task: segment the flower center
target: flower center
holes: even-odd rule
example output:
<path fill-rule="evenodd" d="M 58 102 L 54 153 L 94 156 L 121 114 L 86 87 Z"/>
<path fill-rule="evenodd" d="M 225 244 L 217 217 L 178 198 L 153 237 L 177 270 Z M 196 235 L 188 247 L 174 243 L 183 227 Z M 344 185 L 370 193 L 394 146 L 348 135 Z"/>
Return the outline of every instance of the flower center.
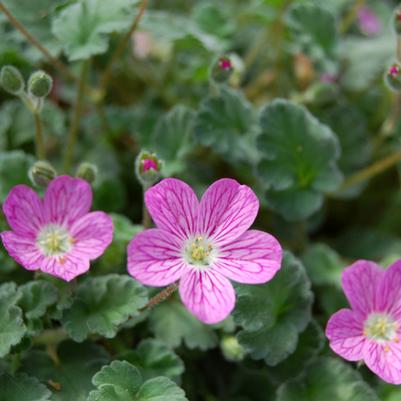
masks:
<path fill-rule="evenodd" d="M 368 338 L 377 342 L 382 343 L 389 341 L 395 341 L 397 338 L 397 332 L 398 326 L 397 322 L 393 320 L 390 316 L 384 313 L 373 313 L 369 315 L 364 324 L 364 335 Z"/>
<path fill-rule="evenodd" d="M 51 224 L 44 227 L 38 234 L 36 242 L 39 247 L 45 256 L 61 256 L 70 251 L 72 247 L 74 241 L 65 228 L 55 224 Z"/>
<path fill-rule="evenodd" d="M 188 240 L 184 248 L 184 257 L 187 263 L 191 265 L 200 266 L 208 266 L 211 264 L 215 257 L 216 250 L 213 246 L 209 240 L 201 236 L 197 236 L 189 240 Z"/>

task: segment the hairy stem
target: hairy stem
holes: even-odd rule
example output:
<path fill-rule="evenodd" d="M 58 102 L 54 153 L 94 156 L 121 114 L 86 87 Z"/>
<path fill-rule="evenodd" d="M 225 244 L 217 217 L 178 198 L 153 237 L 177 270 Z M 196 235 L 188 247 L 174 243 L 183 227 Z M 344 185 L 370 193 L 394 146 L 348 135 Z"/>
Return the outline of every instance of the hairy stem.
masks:
<path fill-rule="evenodd" d="M 134 33 L 138 26 L 147 6 L 148 0 L 142 0 L 138 13 L 134 19 L 132 24 L 129 30 L 122 38 L 118 44 L 107 65 L 100 79 L 100 90 L 103 94 L 105 92 L 108 86 L 111 75 L 113 65 L 122 55 L 133 33 Z"/>
<path fill-rule="evenodd" d="M 360 9 L 364 6 L 365 2 L 365 0 L 356 0 L 353 6 L 349 12 L 345 15 L 341 21 L 340 26 L 340 32 L 345 34 L 352 25 Z"/>
<path fill-rule="evenodd" d="M 40 114 L 39 112 L 36 112 L 32 115 L 34 115 L 35 125 L 35 139 L 36 153 L 38 160 L 45 160 L 46 156 L 45 146 L 43 138 L 42 129 L 42 124 Z"/>
<path fill-rule="evenodd" d="M 68 338 L 68 336 L 64 329 L 60 328 L 56 329 L 48 329 L 43 331 L 37 336 L 32 339 L 32 343 L 35 345 L 42 345 L 57 344 Z"/>
<path fill-rule="evenodd" d="M 14 16 L 2 2 L 0 2 L 0 11 L 4 13 L 10 22 L 26 39 L 44 55 L 51 64 L 69 79 L 72 80 L 77 81 L 77 79 L 70 71 L 66 65 L 65 65 L 59 60 L 51 55 L 49 51 L 23 26 Z"/>
<path fill-rule="evenodd" d="M 171 296 L 178 288 L 178 284 L 174 283 L 166 288 L 162 291 L 150 299 L 148 303 L 141 310 L 143 311 L 152 308 L 158 304 L 162 302 Z"/>
<path fill-rule="evenodd" d="M 89 59 L 83 62 L 76 98 L 75 107 L 72 118 L 68 139 L 65 155 L 64 164 L 64 168 L 67 173 L 70 171 L 73 160 L 75 144 L 76 144 L 80 125 L 85 89 L 86 85 L 86 81 L 89 69 Z"/>
<path fill-rule="evenodd" d="M 142 224 L 145 229 L 151 228 L 152 224 L 152 220 L 150 215 L 147 209 L 145 201 L 145 194 L 146 190 L 150 188 L 150 186 L 145 184 L 143 186 L 143 213 Z"/>
<path fill-rule="evenodd" d="M 401 150 L 382 159 L 363 169 L 357 173 L 348 177 L 340 188 L 340 192 L 353 186 L 376 176 L 401 161 Z"/>

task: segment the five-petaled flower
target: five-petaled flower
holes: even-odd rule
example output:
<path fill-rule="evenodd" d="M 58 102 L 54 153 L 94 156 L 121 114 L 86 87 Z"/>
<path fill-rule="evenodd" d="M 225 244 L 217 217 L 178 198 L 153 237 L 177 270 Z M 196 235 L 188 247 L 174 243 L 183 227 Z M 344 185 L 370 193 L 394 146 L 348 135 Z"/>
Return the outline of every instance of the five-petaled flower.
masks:
<path fill-rule="evenodd" d="M 401 260 L 397 261 L 385 271 L 373 262 L 360 260 L 343 271 L 342 282 L 343 289 L 352 309 L 342 309 L 334 314 L 330 319 L 327 325 L 326 332 L 332 350 L 347 360 L 352 361 L 364 360 L 367 366 L 382 379 L 392 384 L 401 384 Z"/>
<path fill-rule="evenodd" d="M 170 178 L 163 181 L 146 191 L 145 197 L 146 205 L 157 227 L 143 231 L 134 237 L 128 247 L 128 270 L 133 277 L 145 285 L 156 286 L 165 286 L 179 281 L 179 292 L 184 305 L 200 320 L 209 324 L 220 322 L 228 316 L 235 306 L 235 292 L 229 279 L 240 283 L 255 284 L 268 282 L 281 267 L 282 249 L 277 240 L 269 234 L 255 230 L 248 230 L 257 215 L 259 204 L 257 197 L 251 189 L 231 179 L 221 179 L 210 186 L 199 202 L 193 191 L 185 182 Z"/>
<path fill-rule="evenodd" d="M 90 185 L 84 180 L 67 176 L 61 176 L 52 180 L 47 189 L 43 200 L 29 187 L 25 185 L 18 185 L 11 190 L 3 205 L 3 210 L 12 231 L 6 231 L 1 234 L 2 241 L 9 254 L 20 264 L 29 270 L 40 270 L 68 281 L 89 270 L 90 261 L 100 256 L 111 242 L 113 234 L 113 224 L 111 218 L 101 211 L 89 212 L 92 202 L 92 191 Z"/>

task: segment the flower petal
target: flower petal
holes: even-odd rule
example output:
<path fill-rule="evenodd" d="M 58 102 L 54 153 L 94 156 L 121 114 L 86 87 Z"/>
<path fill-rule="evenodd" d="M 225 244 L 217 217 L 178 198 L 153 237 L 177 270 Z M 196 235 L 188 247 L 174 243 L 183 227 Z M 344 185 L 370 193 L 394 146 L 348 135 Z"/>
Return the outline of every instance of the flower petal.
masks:
<path fill-rule="evenodd" d="M 145 194 L 145 202 L 151 216 L 158 228 L 174 234 L 180 238 L 184 239 L 195 233 L 196 225 L 197 208 L 199 203 L 197 198 L 191 187 L 184 182 L 173 178 L 169 178 L 163 180 L 158 184 L 147 190 Z"/>
<path fill-rule="evenodd" d="M 221 179 L 212 184 L 205 193 L 201 199 L 198 216 L 198 233 L 206 236 L 215 241 L 216 244 L 223 245 L 231 242 L 245 232 L 251 225 L 254 221 L 258 212 L 259 202 L 253 191 L 248 187 L 240 184 L 236 181 L 232 179 Z"/>
<path fill-rule="evenodd" d="M 41 267 L 41 271 L 62 279 L 66 281 L 70 281 L 76 277 L 88 271 L 90 267 L 89 259 L 76 256 L 73 252 L 68 254 L 61 258 L 59 257 L 48 257 L 44 258 Z"/>
<path fill-rule="evenodd" d="M 99 211 L 88 213 L 77 220 L 72 226 L 70 230 L 70 234 L 74 240 L 73 252 L 77 257 L 80 256 L 89 259 L 94 259 L 100 256 L 111 243 L 113 236 L 113 223 L 111 218 L 106 214 Z"/>
<path fill-rule="evenodd" d="M 385 270 L 380 283 L 380 288 L 378 292 L 378 308 L 380 311 L 384 311 L 388 312 L 397 320 L 401 323 L 401 260 L 398 260 Z"/>
<path fill-rule="evenodd" d="M 243 234 L 233 242 L 221 247 L 219 253 L 219 259 L 214 263 L 213 268 L 226 277 L 237 282 L 249 284 L 257 284 L 264 283 L 272 279 L 281 266 L 282 254 L 282 249 L 279 243 L 272 235 L 256 230 L 249 230 Z"/>
<path fill-rule="evenodd" d="M 128 271 L 130 275 L 143 284 L 157 287 L 171 284 L 177 281 L 181 277 L 183 269 L 185 265 L 180 252 L 180 242 L 175 236 L 168 232 L 158 229 L 149 229 L 137 234 L 128 245 Z"/>
<path fill-rule="evenodd" d="M 233 309 L 235 304 L 235 293 L 230 281 L 219 273 L 210 269 L 206 270 L 192 269 L 184 273 L 181 279 L 179 289 L 181 298 L 184 304 L 190 312 L 203 322 L 209 324 L 215 324 L 227 318 Z"/>
<path fill-rule="evenodd" d="M 354 313 L 349 309 L 342 309 L 332 315 L 327 324 L 326 331 L 326 335 L 329 340 L 331 349 L 336 353 L 345 359 L 351 361 L 358 361 L 363 359 L 363 348 L 366 340 L 363 334 L 363 323 L 357 319 Z"/>
<path fill-rule="evenodd" d="M 353 310 L 360 315 L 361 318 L 365 318 L 368 313 L 375 310 L 378 304 L 378 292 L 380 284 L 384 271 L 382 268 L 373 262 L 364 260 L 361 260 L 356 262 L 344 270 L 342 274 L 342 286 L 345 294 Z"/>
<path fill-rule="evenodd" d="M 89 183 L 82 179 L 69 177 L 70 176 L 61 176 L 51 181 L 46 191 L 44 199 L 44 203 L 47 222 L 49 222 L 70 225 L 89 211 L 92 203 L 92 191 Z"/>
<path fill-rule="evenodd" d="M 22 236 L 34 237 L 36 238 L 37 233 L 44 223 L 43 203 L 34 190 L 25 185 L 17 185 L 11 190 L 6 199 L 3 206 L 3 210 L 9 224 L 13 231 Z"/>
<path fill-rule="evenodd" d="M 396 343 L 380 344 L 370 341 L 365 344 L 364 351 L 364 359 L 367 366 L 384 381 L 394 384 L 401 384 L 401 343 Z"/>
<path fill-rule="evenodd" d="M 18 235 L 14 232 L 10 231 L 6 231 L 1 234 L 1 236 L 4 246 L 11 257 L 13 258 L 20 264 L 29 270 L 37 270 L 40 268 L 43 257 L 37 247 L 33 239 Z"/>

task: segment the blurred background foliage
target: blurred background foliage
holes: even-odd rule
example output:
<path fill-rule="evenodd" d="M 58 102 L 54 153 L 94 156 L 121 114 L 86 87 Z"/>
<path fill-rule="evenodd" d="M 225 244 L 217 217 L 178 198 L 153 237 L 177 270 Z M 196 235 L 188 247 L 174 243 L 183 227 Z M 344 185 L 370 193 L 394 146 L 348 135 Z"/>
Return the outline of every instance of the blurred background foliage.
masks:
<path fill-rule="evenodd" d="M 0 65 L 11 64 L 19 68 L 25 78 L 41 67 L 53 77 L 53 88 L 41 112 L 48 159 L 59 173 L 67 172 L 61 161 L 74 115 L 79 77 L 84 77 L 79 135 L 70 174 L 83 160 L 98 165 L 98 175 L 94 184 L 94 207 L 113 214 L 116 238 L 104 256 L 92 267 L 89 278 L 80 278 L 75 299 L 69 299 L 68 286 L 42 275 L 35 285 L 30 273 L 17 266 L 1 248 L 0 282 L 17 282 L 18 289 L 4 283 L 0 288 L 0 328 L 9 327 L 10 337 L 0 335 L 0 373 L 0 400 L 48 400 L 49 394 L 38 384 L 40 380 L 53 392 L 52 401 L 86 400 L 94 373 L 113 359 L 124 359 L 138 367 L 144 381 L 159 375 L 171 378 L 183 387 L 190 401 L 296 401 L 400 400 L 401 389 L 381 383 L 362 366 L 353 366 L 333 357 L 322 334 L 329 315 L 346 304 L 340 285 L 341 270 L 354 259 L 372 259 L 386 266 L 401 255 L 401 153 L 400 95 L 389 90 L 382 79 L 388 67 L 396 58 L 396 38 L 390 23 L 396 1 L 352 0 L 224 0 L 150 0 L 145 12 L 120 57 L 110 66 L 110 59 L 143 4 L 136 0 L 1 0 L 3 4 L 66 70 L 40 52 L 16 29 L 4 13 L 0 13 Z M 222 177 L 233 177 L 255 189 L 262 204 L 255 226 L 274 234 L 292 254 L 288 253 L 283 271 L 272 282 L 254 289 L 238 285 L 238 305 L 233 318 L 216 327 L 206 327 L 191 317 L 174 297 L 144 316 L 128 319 L 143 305 L 146 294 L 125 276 L 125 248 L 131 237 L 141 229 L 142 189 L 134 175 L 134 157 L 143 149 L 156 153 L 164 162 L 163 175 L 180 177 L 201 193 L 211 182 Z M 35 160 L 33 118 L 19 99 L 0 92 L 0 202 L 14 185 L 29 182 L 27 171 Z M 36 388 L 37 398 L 10 398 L 1 385 L 1 379 L 25 389 Z M 55 345 L 42 336 L 48 330 L 79 341 L 87 340 L 91 343 L 62 342 L 55 357 Z M 221 78 L 218 63 L 222 55 L 231 61 L 232 71 Z M 106 327 L 86 324 L 98 313 L 106 316 Z M 126 365 L 114 365 L 115 369 L 139 375 Z M 106 294 L 123 294 L 118 305 Z M 182 399 L 172 393 L 171 401 Z M 1 228 L 7 227 L 2 216 Z"/>

